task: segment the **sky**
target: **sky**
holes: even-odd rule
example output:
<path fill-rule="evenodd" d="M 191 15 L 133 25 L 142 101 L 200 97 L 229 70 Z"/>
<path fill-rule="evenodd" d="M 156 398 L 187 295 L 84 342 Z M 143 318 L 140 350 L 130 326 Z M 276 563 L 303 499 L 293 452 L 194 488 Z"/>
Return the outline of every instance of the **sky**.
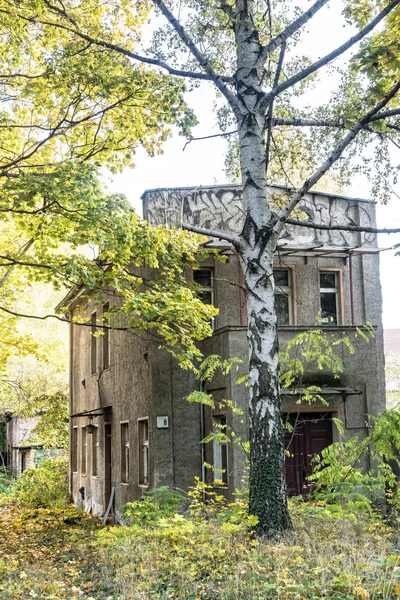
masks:
<path fill-rule="evenodd" d="M 140 196 L 147 189 L 192 186 L 229 183 L 224 171 L 225 143 L 221 138 L 193 141 L 185 147 L 185 139 L 176 134 L 164 144 L 164 154 L 149 158 L 142 149 L 138 149 L 136 157 L 136 168 L 115 177 L 110 184 L 112 190 L 124 193 L 140 215 L 141 205 Z M 340 12 L 340 2 L 332 3 L 333 8 L 323 10 L 314 18 L 313 27 L 309 27 L 299 50 L 304 52 L 315 60 L 329 52 L 351 36 L 352 28 L 344 27 Z M 381 278 L 383 298 L 383 322 L 385 328 L 400 328 L 400 312 L 398 308 L 400 288 L 400 256 L 396 257 L 394 250 L 381 251 Z M 213 110 L 213 94 L 204 82 L 197 90 L 187 94 L 187 101 L 194 111 L 200 123 L 193 131 L 193 137 L 199 137 L 219 133 Z M 394 196 L 387 206 L 377 205 L 378 227 L 400 227 L 400 185 L 397 191 L 399 197 Z M 369 190 L 367 182 L 358 177 L 346 191 L 347 195 L 368 198 Z M 400 243 L 400 234 L 394 235 L 380 235 L 378 243 L 380 248 L 390 248 L 396 243 Z M 327 97 L 335 85 L 335 77 L 324 77 L 323 95 Z M 307 99 L 308 103 L 318 103 L 324 100 L 320 91 L 317 98 L 310 95 Z M 393 160 L 400 164 L 400 150 L 393 154 Z"/>

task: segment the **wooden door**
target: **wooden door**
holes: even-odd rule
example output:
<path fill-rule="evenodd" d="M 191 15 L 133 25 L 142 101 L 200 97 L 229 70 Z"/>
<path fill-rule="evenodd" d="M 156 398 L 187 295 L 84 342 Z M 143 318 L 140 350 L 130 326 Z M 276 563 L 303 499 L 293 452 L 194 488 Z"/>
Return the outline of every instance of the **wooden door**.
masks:
<path fill-rule="evenodd" d="M 105 483 L 104 487 L 105 505 L 105 510 L 109 504 L 111 493 L 112 469 L 111 432 L 111 424 L 105 424 L 104 429 L 104 470 L 105 468 L 104 479 Z"/>
<path fill-rule="evenodd" d="M 332 422 L 331 413 L 292 413 L 284 416 L 284 422 L 288 421 L 294 430 L 285 432 L 285 447 L 291 455 L 286 457 L 286 482 L 289 495 L 300 495 L 305 491 L 307 484 L 306 477 L 311 474 L 312 468 L 312 458 L 332 443 Z"/>

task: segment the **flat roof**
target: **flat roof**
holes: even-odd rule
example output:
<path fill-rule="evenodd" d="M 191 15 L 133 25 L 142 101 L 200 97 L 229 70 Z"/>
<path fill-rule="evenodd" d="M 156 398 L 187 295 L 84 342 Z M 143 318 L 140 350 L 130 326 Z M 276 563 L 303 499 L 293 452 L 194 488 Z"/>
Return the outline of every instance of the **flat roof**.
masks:
<path fill-rule="evenodd" d="M 146 189 L 139 198 L 143 199 L 146 194 L 154 192 L 185 190 L 189 191 L 193 190 L 231 188 L 240 188 L 241 184 L 220 184 L 222 185 L 213 184 L 211 185 L 185 186 L 181 187 L 167 187 L 150 189 Z M 378 203 L 376 201 L 369 199 L 354 197 L 333 193 L 324 192 L 312 189 L 305 193 L 340 199 L 353 201 L 363 203 L 374 204 Z M 269 184 L 268 187 L 281 189 L 288 191 L 295 191 L 297 188 L 276 184 Z"/>

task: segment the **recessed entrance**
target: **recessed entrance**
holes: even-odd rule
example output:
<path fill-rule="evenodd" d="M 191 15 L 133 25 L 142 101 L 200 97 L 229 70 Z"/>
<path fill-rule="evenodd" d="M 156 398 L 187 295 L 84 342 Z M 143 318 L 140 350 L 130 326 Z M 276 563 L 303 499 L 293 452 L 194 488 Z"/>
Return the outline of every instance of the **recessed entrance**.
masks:
<path fill-rule="evenodd" d="M 285 432 L 285 449 L 291 454 L 286 459 L 286 482 L 288 495 L 292 496 L 301 494 L 305 491 L 307 484 L 306 477 L 312 473 L 312 458 L 332 443 L 332 413 L 328 412 L 314 413 L 289 413 L 284 416 L 284 423 L 289 422 L 293 430 Z"/>

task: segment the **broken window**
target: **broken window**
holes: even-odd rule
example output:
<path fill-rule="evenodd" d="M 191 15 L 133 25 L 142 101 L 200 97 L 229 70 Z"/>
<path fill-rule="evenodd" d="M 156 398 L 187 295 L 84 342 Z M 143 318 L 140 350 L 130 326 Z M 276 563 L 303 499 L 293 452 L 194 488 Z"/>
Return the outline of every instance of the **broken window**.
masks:
<path fill-rule="evenodd" d="M 202 268 L 193 271 L 193 279 L 195 283 L 199 285 L 201 289 L 199 295 L 202 301 L 206 304 L 214 305 L 213 280 L 213 274 L 211 268 Z"/>

